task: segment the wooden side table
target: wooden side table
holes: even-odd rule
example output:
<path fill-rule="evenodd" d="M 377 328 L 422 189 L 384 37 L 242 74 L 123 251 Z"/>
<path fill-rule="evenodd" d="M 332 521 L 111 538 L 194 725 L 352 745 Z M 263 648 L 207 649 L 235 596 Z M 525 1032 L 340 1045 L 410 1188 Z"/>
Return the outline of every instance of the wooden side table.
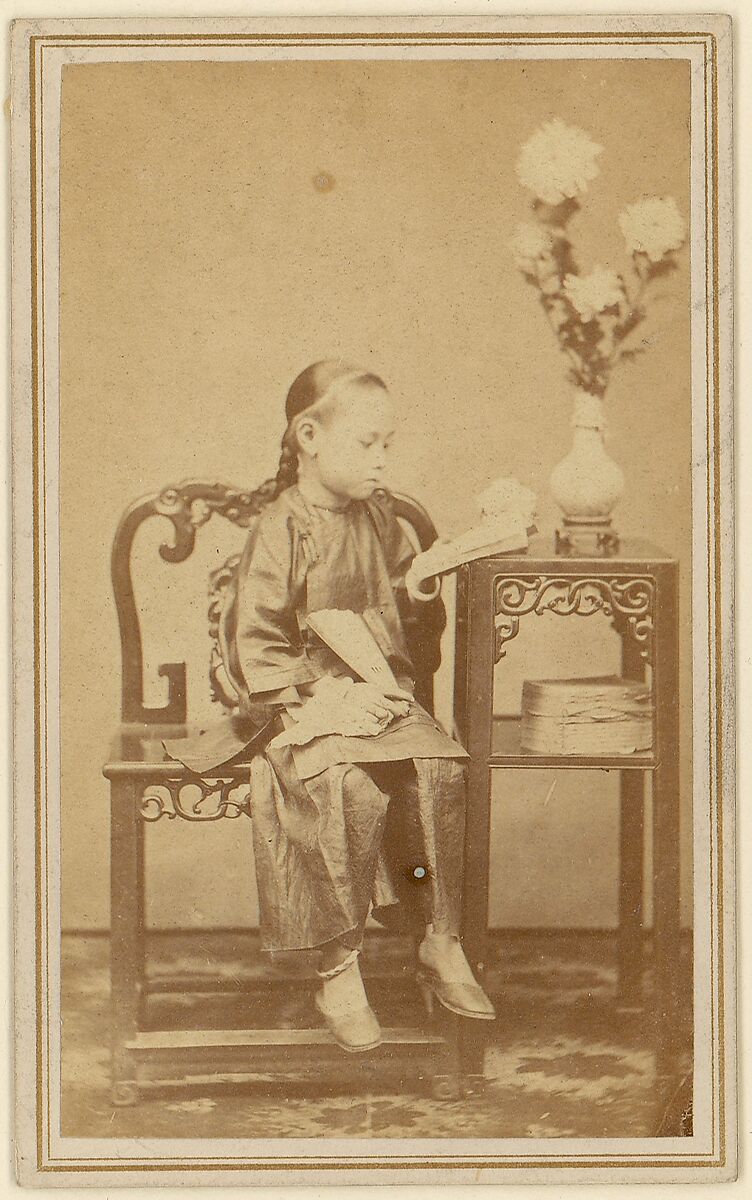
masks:
<path fill-rule="evenodd" d="M 620 771 L 620 819 L 618 963 L 618 1003 L 628 1008 L 640 1005 L 643 952 L 643 827 L 645 774 L 650 772 L 653 782 L 653 959 L 655 974 L 655 1036 L 660 1058 L 674 1055 L 679 997 L 679 686 L 678 563 L 649 543 L 626 540 L 615 553 L 588 557 L 556 554 L 552 542 L 536 537 L 525 554 L 482 559 L 463 567 L 458 575 L 455 710 L 459 733 L 470 754 L 463 938 L 468 960 L 482 979 L 488 923 L 489 850 L 492 772 L 501 769 L 586 769 Z M 621 640 L 623 677 L 633 680 L 651 679 L 655 711 L 653 750 L 626 756 L 548 756 L 521 750 L 518 720 L 493 716 L 494 668 L 510 649 L 523 617 L 546 612 L 569 617 L 587 617 L 599 611 L 609 617 Z M 484 1031 L 473 1028 L 464 1032 L 464 1070 L 482 1074 Z"/>

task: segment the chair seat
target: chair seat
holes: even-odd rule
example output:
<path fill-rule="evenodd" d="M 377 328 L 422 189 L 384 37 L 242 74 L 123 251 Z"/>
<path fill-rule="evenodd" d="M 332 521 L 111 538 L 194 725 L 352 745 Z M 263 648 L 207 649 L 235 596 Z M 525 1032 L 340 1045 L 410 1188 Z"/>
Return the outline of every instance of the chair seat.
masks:
<path fill-rule="evenodd" d="M 109 779 L 124 776 L 173 779 L 194 775 L 185 766 L 168 754 L 163 743 L 194 736 L 207 728 L 207 723 L 166 724 L 123 723 L 117 729 L 110 743 L 108 758 L 102 773 Z M 210 723 L 217 726 L 219 738 L 224 727 L 228 742 L 249 741 L 255 728 L 234 715 L 228 715 Z M 247 779 L 250 755 L 210 773 L 212 777 Z"/>

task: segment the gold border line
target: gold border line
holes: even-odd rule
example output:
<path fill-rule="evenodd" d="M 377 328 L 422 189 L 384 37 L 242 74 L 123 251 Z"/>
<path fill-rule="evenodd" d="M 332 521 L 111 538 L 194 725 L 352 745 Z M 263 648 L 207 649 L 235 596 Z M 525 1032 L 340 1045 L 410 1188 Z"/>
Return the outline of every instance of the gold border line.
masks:
<path fill-rule="evenodd" d="M 632 38 L 625 36 L 619 44 L 626 46 L 651 45 L 708 45 L 704 37 L 663 40 L 647 40 L 636 36 Z M 44 40 L 43 48 L 94 47 L 102 40 L 89 34 L 76 39 L 72 34 L 55 42 Z M 489 43 L 469 36 L 463 39 L 446 42 L 427 40 L 419 43 L 403 40 L 397 42 L 391 41 L 387 45 L 400 47 L 412 45 L 437 46 L 445 45 L 467 47 L 481 46 Z M 186 39 L 169 43 L 170 49 L 191 46 L 212 48 L 241 47 L 246 44 L 245 40 L 220 41 L 215 38 L 209 41 L 193 42 Z M 147 42 L 139 41 L 134 36 L 111 43 L 115 47 L 143 46 L 148 48 L 162 46 L 164 41 L 152 36 Z M 297 34 L 295 40 L 281 43 L 270 37 L 253 44 L 265 48 L 308 45 L 312 43 Z M 365 35 L 356 42 L 348 42 L 347 46 L 377 46 L 382 43 L 372 35 Z M 590 39 L 580 41 L 583 46 L 615 44 L 593 34 Z M 560 38 L 553 34 L 550 38 L 542 37 L 535 40 L 537 45 L 561 45 Z M 511 35 L 504 41 L 504 45 L 518 45 L 533 44 L 520 36 Z M 315 48 L 343 44 L 332 34 L 325 42 L 315 42 Z M 445 59 L 429 60 L 417 60 L 442 62 Z M 361 61 L 346 59 L 342 61 Z M 256 60 L 237 60 L 242 61 L 260 61 Z M 492 59 L 488 61 L 506 61 Z"/>
<path fill-rule="evenodd" d="M 709 38 L 715 40 L 715 35 L 709 31 L 696 30 L 685 33 L 674 31 L 621 32 L 617 31 L 542 31 L 538 33 L 515 32 L 451 31 L 380 32 L 365 30 L 351 33 L 330 31 L 283 33 L 163 33 L 57 34 L 32 35 L 33 40 L 48 45 L 87 43 L 120 43 L 149 41 L 169 45 L 177 41 L 198 43 L 253 45 L 261 41 L 282 46 L 293 40 L 314 44 L 331 39 L 338 44 L 347 44 L 364 39 L 387 44 L 400 40 L 419 45 L 441 44 L 460 38 L 459 44 L 469 39 L 490 44 L 501 44 L 517 40 L 533 44 L 551 40 L 588 43 L 595 39 L 628 45 L 673 42 L 680 44 L 706 44 Z"/>
<path fill-rule="evenodd" d="M 720 332 L 718 312 L 719 274 L 719 177 L 718 173 L 719 141 L 718 110 L 719 92 L 717 56 L 717 43 L 714 37 L 711 48 L 713 101 L 711 108 L 712 144 L 712 187 L 713 201 L 711 215 L 713 258 L 713 372 L 712 380 L 714 456 L 714 492 L 715 532 L 714 549 L 716 629 L 715 635 L 716 747 L 716 777 L 718 860 L 717 892 L 718 900 L 718 1014 L 719 1030 L 718 1034 L 720 1081 L 718 1100 L 719 1125 L 725 1158 L 724 1132 L 725 1128 L 725 1077 L 724 948 L 723 841 L 723 801 L 724 789 L 723 736 L 724 718 L 722 664 L 723 639 L 721 518 L 720 389 Z"/>
<path fill-rule="evenodd" d="M 712 730 L 713 710 L 712 704 L 713 688 L 713 604 L 712 589 L 713 535 L 711 514 L 713 510 L 711 491 L 711 468 L 712 457 L 710 416 L 706 406 L 705 449 L 706 460 L 707 588 L 708 622 L 707 636 L 709 719 L 711 726 L 708 741 L 708 778 L 709 782 L 708 817 L 710 832 L 710 924 L 711 930 L 710 955 L 711 1103 L 711 1135 L 713 1149 L 716 1142 L 716 1074 L 715 1029 L 716 1002 L 715 987 L 716 949 L 712 933 L 717 918 L 715 900 L 715 848 L 712 835 L 714 795 L 714 767 Z M 708 185 L 709 175 L 708 164 L 713 152 L 710 130 L 708 98 L 709 90 L 709 60 L 706 48 L 703 67 L 704 149 L 705 157 L 705 187 L 703 201 L 705 212 L 705 229 L 709 226 L 712 201 Z M 711 284 L 711 239 L 705 238 L 705 386 L 707 395 L 712 377 L 711 352 L 711 315 L 710 306 Z"/>
<path fill-rule="evenodd" d="M 39 242 L 40 319 L 41 323 L 39 385 L 41 393 L 40 424 L 42 434 L 40 462 L 41 480 L 47 481 L 47 445 L 46 370 L 46 303 L 45 258 L 44 254 L 45 236 L 44 162 L 45 154 L 44 122 L 40 114 L 39 139 L 40 183 Z M 45 960 L 49 966 L 50 932 L 49 923 L 49 807 L 47 800 L 47 789 L 49 777 L 49 766 L 47 750 L 48 708 L 47 700 L 48 654 L 46 635 L 41 642 L 45 670 L 39 674 L 44 681 L 44 777 L 45 799 L 43 819 L 44 829 L 44 862 L 43 883 L 45 898 Z M 44 596 L 44 606 L 40 606 L 42 623 L 46 631 L 47 617 L 47 554 L 48 548 L 46 487 L 43 487 L 40 507 L 42 536 L 41 543 L 43 570 L 39 581 L 44 585 L 40 597 Z M 47 991 L 46 1056 L 48 1086 L 46 1091 L 47 1113 L 47 1154 L 51 1156 L 50 1132 L 51 1128 L 51 1092 L 49 1084 L 51 1053 L 51 1024 L 49 1016 L 49 987 Z M 39 89 L 41 112 L 44 104 L 44 55 L 42 47 L 39 59 Z"/>
<path fill-rule="evenodd" d="M 31 418 L 33 493 L 32 506 L 33 538 L 34 677 L 34 721 L 35 869 L 34 891 L 35 895 L 36 1007 L 37 1157 L 40 1170 L 43 1141 L 41 1103 L 44 1085 L 42 1058 L 43 1028 L 41 999 L 44 980 L 42 976 L 42 908 L 41 886 L 42 876 L 41 843 L 42 798 L 41 793 L 41 704 L 40 649 L 42 641 L 40 614 L 40 564 L 38 550 L 39 512 L 39 457 L 38 434 L 39 361 L 37 308 L 38 266 L 38 240 L 36 194 L 37 172 L 37 130 L 36 111 L 37 103 L 35 61 L 36 52 L 35 39 L 31 37 L 29 50 L 30 60 L 30 168 L 31 190 L 30 232 L 31 242 L 31 297 L 32 317 L 31 340 L 31 381 L 32 395 Z"/>
<path fill-rule="evenodd" d="M 717 36 L 711 32 L 682 35 L 680 31 L 622 34 L 605 30 L 603 33 L 101 34 L 101 35 L 31 35 L 29 45 L 31 144 L 31 245 L 32 297 L 32 329 L 31 329 L 33 515 L 34 522 L 34 656 L 35 753 L 34 752 L 35 798 L 36 798 L 37 1171 L 52 1173 L 135 1171 L 425 1169 L 532 1169 L 537 1167 L 562 1167 L 577 1170 L 603 1167 L 680 1167 L 681 1168 L 724 1166 L 725 1158 L 724 1046 L 723 1043 L 722 746 L 718 734 L 723 732 L 721 622 L 720 365 L 719 365 L 718 285 L 718 106 Z M 328 44 L 444 45 L 466 46 L 476 44 L 549 44 L 549 38 L 585 44 L 639 44 L 703 45 L 705 47 L 705 77 L 707 76 L 708 48 L 711 50 L 712 89 L 711 136 L 709 149 L 707 119 L 708 88 L 705 78 L 705 140 L 706 140 L 706 206 L 708 197 L 708 156 L 712 159 L 712 213 L 710 214 L 711 238 L 706 237 L 706 287 L 708 246 L 712 244 L 713 284 L 713 354 L 712 393 L 708 390 L 707 400 L 713 400 L 714 525 L 713 558 L 709 555 L 709 617 L 714 601 L 716 711 L 710 713 L 710 739 L 712 744 L 715 716 L 717 781 L 718 918 L 717 920 L 719 965 L 719 1077 L 720 1159 L 697 1156 L 692 1159 L 669 1157 L 636 1159 L 623 1156 L 591 1159 L 587 1155 L 507 1161 L 502 1156 L 486 1161 L 447 1156 L 429 1161 L 423 1154 L 370 1161 L 365 1157 L 315 1160 L 247 1160 L 243 1162 L 220 1160 L 157 1161 L 156 1162 L 83 1159 L 53 1163 L 50 1142 L 49 1094 L 47 1098 L 48 1163 L 42 1163 L 44 1142 L 41 1097 L 44 1085 L 42 1046 L 45 1038 L 42 1019 L 42 831 L 41 761 L 42 761 L 40 648 L 42 648 L 39 531 L 40 531 L 39 484 L 41 481 L 38 433 L 40 408 L 39 286 L 44 247 L 38 250 L 38 234 L 43 231 L 43 220 L 37 222 L 37 183 L 43 197 L 43 160 L 37 170 L 37 107 L 39 107 L 40 134 L 43 122 L 43 96 L 41 95 L 43 51 L 46 46 L 111 44 L 125 46 L 147 42 L 157 46 L 184 42 L 192 46 L 310 44 L 321 47 L 328 39 Z M 710 420 L 708 421 L 708 502 L 710 498 Z M 39 44 L 39 94 L 37 90 L 36 47 Z M 710 592 L 711 571 L 715 567 L 715 588 Z M 706 330 L 706 361 L 710 354 L 710 339 Z M 711 955 L 714 932 L 711 907 Z M 711 1027 L 711 1052 L 716 1048 Z M 711 906 L 715 895 L 711 875 Z M 710 677 L 714 680 L 711 647 Z M 712 1098 L 714 1128 L 715 1093 Z"/>

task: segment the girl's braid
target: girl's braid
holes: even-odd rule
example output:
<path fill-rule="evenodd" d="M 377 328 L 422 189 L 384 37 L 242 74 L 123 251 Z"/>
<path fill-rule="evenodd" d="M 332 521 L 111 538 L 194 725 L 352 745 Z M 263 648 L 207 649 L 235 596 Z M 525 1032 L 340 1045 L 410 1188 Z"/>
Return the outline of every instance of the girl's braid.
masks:
<path fill-rule="evenodd" d="M 294 440 L 289 434 L 289 429 L 283 437 L 280 457 L 275 481 L 276 489 L 275 496 L 279 494 L 297 482 L 298 474 L 298 452 Z"/>
<path fill-rule="evenodd" d="M 262 505 L 269 503 L 297 481 L 298 471 L 298 454 L 288 428 L 282 440 L 282 447 L 276 477 L 267 480 L 257 489 L 256 496 Z"/>

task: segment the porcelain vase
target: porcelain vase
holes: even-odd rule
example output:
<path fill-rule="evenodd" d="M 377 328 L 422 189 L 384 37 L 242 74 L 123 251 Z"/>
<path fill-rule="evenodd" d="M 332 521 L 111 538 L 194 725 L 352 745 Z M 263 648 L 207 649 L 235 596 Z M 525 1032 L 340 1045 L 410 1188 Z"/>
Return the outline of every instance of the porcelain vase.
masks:
<path fill-rule="evenodd" d="M 576 391 L 572 418 L 573 442 L 570 452 L 554 469 L 550 478 L 550 492 L 564 515 L 564 525 L 570 529 L 609 528 L 613 510 L 623 494 L 625 483 L 623 472 L 606 451 L 604 443 L 605 417 L 601 398 L 582 391 Z"/>

